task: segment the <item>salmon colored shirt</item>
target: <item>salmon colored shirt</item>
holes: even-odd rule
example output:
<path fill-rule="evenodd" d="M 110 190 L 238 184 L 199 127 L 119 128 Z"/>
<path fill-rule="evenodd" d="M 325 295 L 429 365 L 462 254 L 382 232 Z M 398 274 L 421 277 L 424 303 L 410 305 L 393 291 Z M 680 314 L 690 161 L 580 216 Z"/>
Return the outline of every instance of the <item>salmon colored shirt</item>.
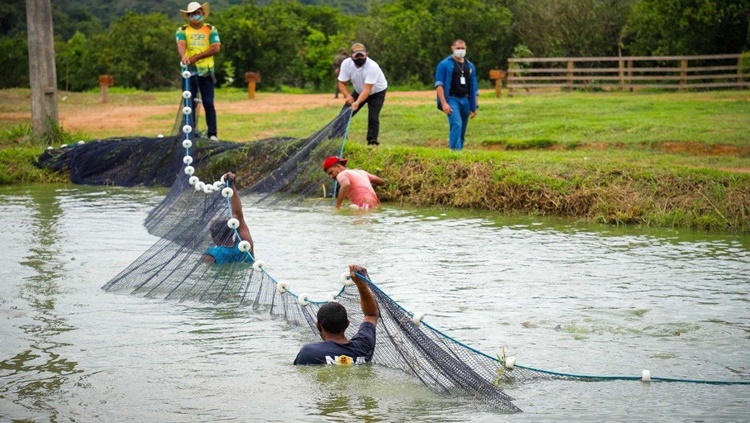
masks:
<path fill-rule="evenodd" d="M 350 202 L 360 207 L 366 207 L 373 208 L 379 206 L 380 202 L 371 183 L 371 181 L 377 177 L 363 170 L 355 169 L 346 169 L 338 173 L 337 180 L 342 190 L 345 186 L 350 186 L 349 197 Z"/>

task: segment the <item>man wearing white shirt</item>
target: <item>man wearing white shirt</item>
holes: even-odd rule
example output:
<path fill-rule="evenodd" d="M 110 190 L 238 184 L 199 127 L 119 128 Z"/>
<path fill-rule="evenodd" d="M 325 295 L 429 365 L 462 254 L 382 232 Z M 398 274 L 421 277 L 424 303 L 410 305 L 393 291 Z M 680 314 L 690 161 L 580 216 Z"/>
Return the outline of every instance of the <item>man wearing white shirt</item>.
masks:
<path fill-rule="evenodd" d="M 354 43 L 351 48 L 351 56 L 342 62 L 338 78 L 338 85 L 347 105 L 350 105 L 353 111 L 352 115 L 356 114 L 362 105 L 366 103 L 368 107 L 368 120 L 367 143 L 375 146 L 379 145 L 378 137 L 379 131 L 379 115 L 385 100 L 388 84 L 383 72 L 377 63 L 368 57 L 365 46 L 360 43 Z M 350 80 L 354 90 L 350 95 L 347 84 Z"/>

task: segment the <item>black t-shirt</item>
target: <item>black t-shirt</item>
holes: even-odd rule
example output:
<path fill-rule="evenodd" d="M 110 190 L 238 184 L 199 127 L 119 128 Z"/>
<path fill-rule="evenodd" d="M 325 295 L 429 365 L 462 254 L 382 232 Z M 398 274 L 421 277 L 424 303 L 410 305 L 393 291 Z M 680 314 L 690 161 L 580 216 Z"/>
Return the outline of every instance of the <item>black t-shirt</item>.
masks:
<path fill-rule="evenodd" d="M 359 330 L 356 335 L 351 338 L 349 344 L 341 344 L 331 341 L 325 341 L 308 344 L 303 346 L 294 361 L 294 365 L 307 365 L 330 364 L 346 365 L 357 364 L 365 364 L 371 360 L 374 352 L 375 344 L 375 325 L 368 322 L 363 322 L 360 326 Z"/>
<path fill-rule="evenodd" d="M 468 84 L 470 76 L 469 66 L 467 62 L 459 63 L 454 58 L 454 64 L 450 92 L 450 96 L 457 97 L 468 97 L 469 89 Z M 463 77 L 463 85 L 462 80 Z"/>

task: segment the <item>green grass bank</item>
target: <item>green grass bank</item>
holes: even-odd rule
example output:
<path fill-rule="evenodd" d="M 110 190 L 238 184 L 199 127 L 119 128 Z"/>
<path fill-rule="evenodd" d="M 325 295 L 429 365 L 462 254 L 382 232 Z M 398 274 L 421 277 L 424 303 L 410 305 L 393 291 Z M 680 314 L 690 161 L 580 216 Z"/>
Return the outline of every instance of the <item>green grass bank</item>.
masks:
<path fill-rule="evenodd" d="M 382 200 L 400 204 L 486 209 L 512 213 L 569 217 L 577 220 L 603 223 L 685 228 L 749 234 L 750 226 L 750 91 L 618 93 L 559 93 L 497 98 L 489 91 L 480 95 L 480 113 L 470 124 L 465 151 L 448 151 L 446 117 L 435 109 L 433 93 L 389 93 L 381 118 L 381 147 L 365 148 L 366 116 L 354 117 L 346 150 L 351 166 L 363 168 L 386 178 L 387 184 L 378 191 Z M 222 103 L 217 104 L 222 138 L 245 142 L 271 136 L 306 137 L 320 128 L 341 106 L 340 102 L 323 103 L 316 106 L 282 111 L 270 106 L 266 113 L 252 108 L 280 102 L 278 95 L 260 93 L 255 103 L 248 102 L 245 92 L 220 90 L 216 96 L 229 104 L 243 102 L 251 112 L 245 114 L 237 107 L 222 113 Z M 58 182 L 65 177 L 38 169 L 32 162 L 47 144 L 28 135 L 22 90 L 0 91 L 0 145 L 0 184 Z M 174 110 L 152 114 L 147 122 L 159 121 L 160 128 L 174 120 L 178 100 L 174 92 L 154 93 L 114 92 L 110 100 L 132 106 L 175 105 Z M 66 128 L 52 144 L 109 137 L 117 128 L 98 129 Z M 96 100 L 97 93 L 70 93 L 64 106 L 83 114 L 100 107 Z M 145 132 L 117 136 L 156 135 Z"/>

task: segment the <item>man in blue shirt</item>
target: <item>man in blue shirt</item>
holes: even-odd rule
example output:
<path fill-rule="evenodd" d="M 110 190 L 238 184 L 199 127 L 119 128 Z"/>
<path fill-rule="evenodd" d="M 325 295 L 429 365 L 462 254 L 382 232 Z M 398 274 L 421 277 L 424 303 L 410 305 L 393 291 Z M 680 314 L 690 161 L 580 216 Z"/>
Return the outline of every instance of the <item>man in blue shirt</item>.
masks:
<path fill-rule="evenodd" d="M 233 189 L 233 194 L 230 200 L 230 204 L 233 218 L 239 221 L 237 232 L 239 239 L 236 239 L 235 231 L 228 226 L 228 219 L 224 218 L 214 220 L 210 226 L 210 232 L 213 240 L 216 246 L 207 249 L 203 256 L 203 262 L 213 264 L 222 264 L 238 262 L 245 262 L 252 263 L 254 256 L 254 247 L 249 228 L 245 220 L 239 195 L 235 183 L 235 174 L 228 172 L 223 176 L 225 180 L 229 181 L 229 187 Z M 239 249 L 239 244 L 242 240 L 250 242 L 250 251 L 244 252 Z"/>
<path fill-rule="evenodd" d="M 473 64 L 465 58 L 466 52 L 466 43 L 462 40 L 456 39 L 451 46 L 453 53 L 438 64 L 435 75 L 435 85 L 437 93 L 437 107 L 447 115 L 450 127 L 449 140 L 449 147 L 453 150 L 462 150 L 465 142 L 465 135 L 469 119 L 475 117 L 478 111 L 477 98 L 478 89 L 476 75 L 476 70 Z"/>
<path fill-rule="evenodd" d="M 360 276 L 367 278 L 367 269 L 357 265 L 349 265 L 350 276 L 359 291 L 361 307 L 364 317 L 358 331 L 351 339 L 347 339 L 345 332 L 350 323 L 347 316 L 346 308 L 338 302 L 332 301 L 324 305 L 318 310 L 316 325 L 324 341 L 308 344 L 302 347 L 294 361 L 295 365 L 335 364 L 340 365 L 365 364 L 371 360 L 373 355 L 376 341 L 375 334 L 377 321 L 379 317 L 378 305 L 367 284 Z"/>

